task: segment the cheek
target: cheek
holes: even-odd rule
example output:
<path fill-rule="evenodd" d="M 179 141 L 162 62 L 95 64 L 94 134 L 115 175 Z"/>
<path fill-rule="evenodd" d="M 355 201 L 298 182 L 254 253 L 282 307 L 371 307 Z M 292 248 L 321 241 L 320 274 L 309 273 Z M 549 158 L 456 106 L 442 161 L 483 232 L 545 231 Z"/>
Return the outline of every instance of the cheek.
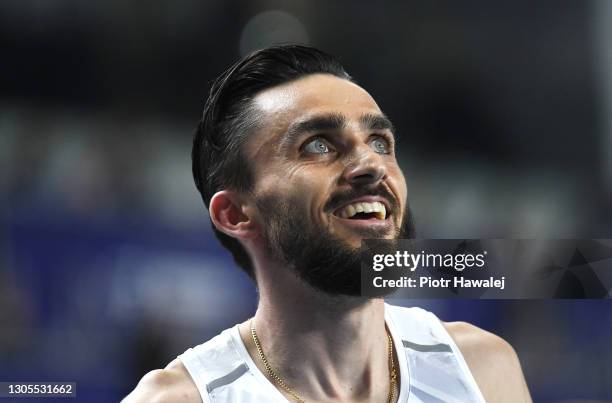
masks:
<path fill-rule="evenodd" d="M 326 192 L 330 185 L 331 180 L 329 176 L 303 167 L 278 167 L 272 172 L 266 173 L 264 178 L 260 178 L 257 182 L 255 188 L 255 194 L 259 197 L 268 197 L 273 196 L 289 204 L 294 211 L 301 211 L 301 214 L 316 214 L 321 208 L 325 201 Z"/>
<path fill-rule="evenodd" d="M 408 194 L 406 181 L 404 176 L 400 168 L 396 166 L 390 169 L 389 170 L 390 177 L 393 178 L 393 186 L 397 196 L 400 200 L 401 206 L 405 209 L 407 204 L 407 200 Z"/>
<path fill-rule="evenodd" d="M 400 194 L 405 205 L 407 202 L 408 195 L 407 184 L 402 174 L 399 186 L 400 190 Z"/>

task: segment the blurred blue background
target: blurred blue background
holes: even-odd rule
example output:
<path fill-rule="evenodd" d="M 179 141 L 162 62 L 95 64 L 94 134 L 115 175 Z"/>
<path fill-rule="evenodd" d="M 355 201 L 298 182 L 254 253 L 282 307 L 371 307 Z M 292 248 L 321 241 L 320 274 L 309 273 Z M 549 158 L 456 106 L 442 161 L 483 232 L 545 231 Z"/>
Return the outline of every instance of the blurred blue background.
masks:
<path fill-rule="evenodd" d="M 372 94 L 400 130 L 400 158 L 420 236 L 442 238 L 612 238 L 612 1 L 391 1 L 380 7 L 366 1 L 145 1 L 5 0 L 0 7 L 0 381 L 77 381 L 78 402 L 115 402 L 129 392 L 145 372 L 163 366 L 179 354 L 253 314 L 257 302 L 255 289 L 213 237 L 207 215 L 193 184 L 190 169 L 191 139 L 212 79 L 241 55 L 270 43 L 293 41 L 311 44 L 340 57 L 356 80 Z M 608 301 L 403 301 L 396 304 L 424 306 L 445 320 L 466 320 L 505 337 L 519 353 L 535 402 L 612 401 L 612 304 Z"/>

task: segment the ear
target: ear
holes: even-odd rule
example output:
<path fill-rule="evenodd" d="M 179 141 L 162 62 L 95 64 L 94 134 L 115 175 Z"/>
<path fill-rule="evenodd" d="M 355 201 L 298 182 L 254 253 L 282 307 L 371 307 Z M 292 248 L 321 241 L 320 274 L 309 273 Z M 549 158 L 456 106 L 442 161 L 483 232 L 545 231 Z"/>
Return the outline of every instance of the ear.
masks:
<path fill-rule="evenodd" d="M 239 196 L 236 192 L 229 190 L 225 190 L 215 193 L 211 199 L 209 206 L 209 211 L 212 222 L 218 230 L 233 238 L 242 239 L 254 237 L 255 230 L 252 219 L 245 213 L 247 210 L 243 205 Z"/>

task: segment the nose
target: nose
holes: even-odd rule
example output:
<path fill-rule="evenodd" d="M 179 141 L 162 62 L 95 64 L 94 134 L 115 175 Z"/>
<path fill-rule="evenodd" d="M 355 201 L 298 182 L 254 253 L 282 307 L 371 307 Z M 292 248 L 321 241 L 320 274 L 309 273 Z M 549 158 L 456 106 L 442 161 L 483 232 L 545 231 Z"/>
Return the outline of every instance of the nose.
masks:
<path fill-rule="evenodd" d="M 384 163 L 381 159 L 381 156 L 368 146 L 364 147 L 347 156 L 346 168 L 344 172 L 344 177 L 347 182 L 353 185 L 360 186 L 374 184 L 385 179 L 387 175 L 387 171 Z"/>

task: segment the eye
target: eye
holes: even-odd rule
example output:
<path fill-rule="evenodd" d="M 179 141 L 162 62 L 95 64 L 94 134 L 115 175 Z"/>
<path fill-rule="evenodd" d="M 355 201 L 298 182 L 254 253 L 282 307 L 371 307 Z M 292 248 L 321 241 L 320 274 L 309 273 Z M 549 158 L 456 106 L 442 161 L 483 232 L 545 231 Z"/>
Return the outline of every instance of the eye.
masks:
<path fill-rule="evenodd" d="M 370 146 L 374 149 L 375 152 L 382 154 L 388 154 L 391 152 L 389 143 L 385 138 L 381 137 L 376 137 L 375 139 L 370 142 Z"/>
<path fill-rule="evenodd" d="M 315 138 L 305 144 L 303 148 L 304 152 L 312 154 L 323 154 L 331 152 L 330 148 L 327 142 L 321 138 Z"/>

